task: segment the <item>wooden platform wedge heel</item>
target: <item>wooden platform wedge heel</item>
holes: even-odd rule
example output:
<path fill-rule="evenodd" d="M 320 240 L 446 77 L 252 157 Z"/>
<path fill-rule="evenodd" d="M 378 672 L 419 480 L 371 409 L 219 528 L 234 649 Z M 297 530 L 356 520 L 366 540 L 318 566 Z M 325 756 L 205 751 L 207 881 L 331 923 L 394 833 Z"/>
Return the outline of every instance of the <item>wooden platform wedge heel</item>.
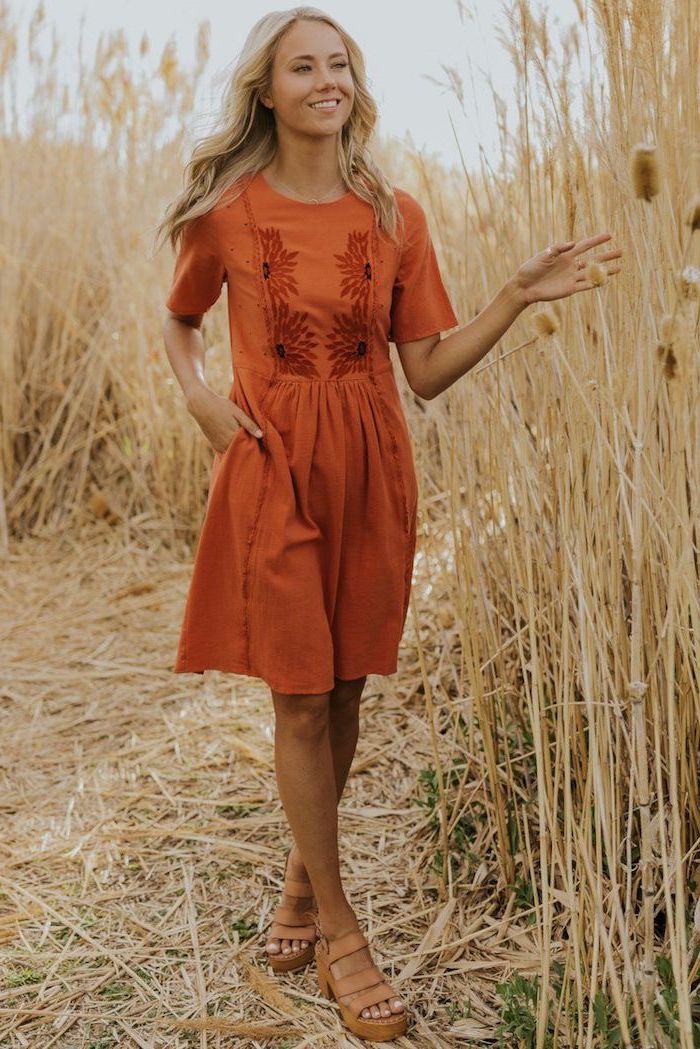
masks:
<path fill-rule="evenodd" d="M 273 970 L 277 972 L 287 972 L 302 968 L 314 959 L 318 915 L 315 906 L 303 905 L 300 900 L 314 898 L 313 888 L 308 878 L 292 878 L 288 873 L 290 849 L 285 864 L 284 893 L 282 901 L 273 913 L 272 922 L 266 937 L 266 945 L 272 939 L 307 940 L 308 945 L 284 954 L 281 950 L 273 953 L 264 948 L 264 954 Z"/>
<path fill-rule="evenodd" d="M 332 963 L 369 945 L 361 931 L 355 929 L 328 942 L 319 926 L 315 950 L 319 989 L 330 1000 L 336 999 L 344 1023 L 349 1030 L 360 1038 L 370 1041 L 389 1041 L 406 1033 L 407 1025 L 405 1010 L 387 1017 L 367 1018 L 361 1016 L 362 1011 L 381 1002 L 394 1000 L 399 997 L 376 965 L 371 964 L 346 976 L 333 976 Z"/>

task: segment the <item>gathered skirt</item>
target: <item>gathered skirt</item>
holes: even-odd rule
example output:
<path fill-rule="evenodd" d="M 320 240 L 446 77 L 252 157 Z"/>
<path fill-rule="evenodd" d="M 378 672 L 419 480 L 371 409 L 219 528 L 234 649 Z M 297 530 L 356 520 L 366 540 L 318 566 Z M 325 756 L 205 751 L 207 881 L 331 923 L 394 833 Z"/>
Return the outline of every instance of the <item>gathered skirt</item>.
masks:
<path fill-rule="evenodd" d="M 214 458 L 203 524 L 199 535 L 174 668 L 176 673 L 215 669 L 259 677 L 277 692 L 312 694 L 329 691 L 338 679 L 352 679 L 371 673 L 394 674 L 408 606 L 416 541 L 417 486 L 410 436 L 389 360 L 383 370 L 319 379 L 262 375 L 252 368 L 237 368 L 230 397 L 259 425 L 264 435 L 259 439 L 241 425 L 225 451 Z"/>

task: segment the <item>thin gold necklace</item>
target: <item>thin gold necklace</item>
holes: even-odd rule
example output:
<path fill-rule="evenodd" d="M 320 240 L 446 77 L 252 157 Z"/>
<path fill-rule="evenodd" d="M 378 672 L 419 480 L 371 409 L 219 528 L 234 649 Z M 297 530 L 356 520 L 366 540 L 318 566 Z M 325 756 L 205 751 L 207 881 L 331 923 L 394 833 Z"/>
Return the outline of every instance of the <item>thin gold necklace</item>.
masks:
<path fill-rule="evenodd" d="M 303 198 L 304 202 L 311 203 L 323 203 L 324 197 L 321 198 Z M 294 193 L 301 196 L 296 190 L 289 186 L 281 182 L 278 176 L 275 176 L 276 180 L 285 188 L 290 189 Z M 329 197 L 331 191 L 324 195 Z"/>

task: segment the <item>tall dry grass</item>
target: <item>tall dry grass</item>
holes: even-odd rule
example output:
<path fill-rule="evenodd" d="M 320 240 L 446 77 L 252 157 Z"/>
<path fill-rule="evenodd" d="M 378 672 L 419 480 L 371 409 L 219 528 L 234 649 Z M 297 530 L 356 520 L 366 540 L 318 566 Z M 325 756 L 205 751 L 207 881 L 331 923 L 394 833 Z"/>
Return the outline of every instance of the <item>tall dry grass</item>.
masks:
<path fill-rule="evenodd" d="M 453 300 L 465 324 L 523 259 L 553 241 L 609 229 L 626 256 L 624 271 L 615 281 L 546 309 L 530 308 L 480 365 L 435 402 L 420 402 L 402 380 L 421 488 L 419 549 L 404 649 L 406 708 L 424 717 L 431 759 L 416 771 L 414 801 L 427 818 L 403 845 L 412 863 L 421 862 L 433 905 L 429 942 L 441 979 L 479 969 L 494 974 L 478 1016 L 485 1038 L 526 1047 L 665 1046 L 692 1049 L 700 1044 L 700 875 L 698 495 L 700 478 L 698 412 L 700 233 L 697 228 L 699 15 L 696 3 L 579 3 L 579 19 L 560 36 L 522 0 L 506 7 L 501 37 L 517 73 L 517 123 L 508 127 L 501 97 L 501 149 L 477 170 L 446 171 L 385 141 L 375 149 L 393 179 L 419 195 L 430 216 Z M 159 62 L 162 95 L 145 72 L 153 65 L 145 39 L 135 67 L 119 34 L 108 38 L 74 98 L 59 90 L 38 13 L 30 37 L 37 88 L 31 135 L 18 134 L 11 108 L 3 110 L 1 275 L 2 541 L 12 552 L 29 536 L 102 534 L 105 543 L 190 552 L 200 524 L 211 452 L 184 409 L 161 346 L 159 315 L 173 260 L 149 257 L 151 231 L 181 169 L 180 134 L 167 129 L 190 117 L 195 88 L 207 60 L 206 30 L 199 36 L 195 74 L 186 73 L 170 48 Z M 205 320 L 208 380 L 223 393 L 230 383 L 225 307 L 221 301 Z M 467 1042 L 473 1020 L 452 1001 L 448 1036 L 431 1023 L 436 1045 Z M 0 35 L 3 84 L 13 81 L 13 28 L 5 5 Z M 459 70 L 446 68 L 447 81 L 459 99 L 465 86 Z M 61 132 L 66 117 L 77 118 L 70 135 Z"/>

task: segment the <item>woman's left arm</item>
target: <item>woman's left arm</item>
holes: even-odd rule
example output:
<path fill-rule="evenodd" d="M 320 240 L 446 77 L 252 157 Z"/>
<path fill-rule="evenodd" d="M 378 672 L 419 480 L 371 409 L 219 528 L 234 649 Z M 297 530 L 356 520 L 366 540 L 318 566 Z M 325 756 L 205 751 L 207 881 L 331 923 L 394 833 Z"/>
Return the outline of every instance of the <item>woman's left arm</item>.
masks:
<path fill-rule="evenodd" d="M 489 303 L 465 326 L 442 338 L 429 337 L 413 344 L 413 353 L 407 349 L 411 344 L 397 345 L 397 350 L 406 364 L 411 359 L 411 370 L 416 380 L 414 389 L 422 399 L 432 399 L 449 387 L 477 364 L 502 336 L 526 307 L 536 302 L 563 298 L 599 286 L 585 275 L 585 266 L 590 263 L 600 263 L 620 258 L 623 253 L 618 249 L 611 249 L 595 257 L 583 260 L 579 257 L 589 249 L 610 239 L 613 234 L 603 233 L 578 241 L 558 242 L 524 262 L 513 277 L 509 278 Z M 606 271 L 608 276 L 621 271 L 618 265 Z M 420 345 L 424 353 L 416 352 Z"/>

